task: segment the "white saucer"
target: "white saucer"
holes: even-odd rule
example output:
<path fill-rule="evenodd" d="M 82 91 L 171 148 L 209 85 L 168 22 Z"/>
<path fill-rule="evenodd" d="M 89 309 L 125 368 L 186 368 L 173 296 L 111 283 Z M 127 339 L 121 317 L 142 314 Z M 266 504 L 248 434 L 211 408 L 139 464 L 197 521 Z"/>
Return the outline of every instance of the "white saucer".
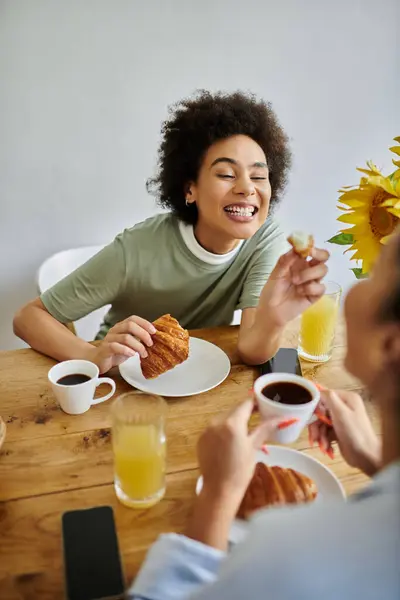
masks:
<path fill-rule="evenodd" d="M 228 356 L 218 347 L 211 343 L 200 339 L 191 337 L 189 341 L 189 358 L 183 363 L 154 379 L 146 380 L 143 376 L 140 364 L 140 357 L 136 355 L 120 365 L 119 369 L 122 377 L 132 386 L 142 391 L 169 397 L 181 397 L 193 395 L 208 391 L 223 382 L 229 374 L 231 366 Z"/>
<path fill-rule="evenodd" d="M 269 454 L 267 455 L 260 451 L 256 454 L 256 462 L 263 462 L 270 466 L 279 466 L 285 468 L 292 468 L 313 479 L 317 485 L 318 495 L 314 503 L 319 504 L 328 500 L 343 501 L 346 496 L 342 485 L 334 473 L 317 460 L 299 451 L 281 446 L 268 445 Z M 229 540 L 233 545 L 243 540 L 247 533 L 248 528 L 248 524 L 244 521 L 237 519 L 233 523 L 230 531 Z M 202 487 L 202 477 L 198 478 L 196 486 L 196 493 L 199 494 Z M 276 510 L 271 507 L 271 511 Z"/>

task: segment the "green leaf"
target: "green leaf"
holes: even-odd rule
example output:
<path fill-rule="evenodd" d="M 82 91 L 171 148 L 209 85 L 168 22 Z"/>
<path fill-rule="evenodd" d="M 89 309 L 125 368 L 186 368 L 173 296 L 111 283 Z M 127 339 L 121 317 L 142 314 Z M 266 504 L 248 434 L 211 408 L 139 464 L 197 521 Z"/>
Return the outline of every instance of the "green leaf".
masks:
<path fill-rule="evenodd" d="M 353 235 L 348 233 L 340 233 L 328 240 L 328 244 L 329 243 L 340 245 L 349 245 L 353 243 L 354 242 Z"/>
<path fill-rule="evenodd" d="M 354 268 L 350 269 L 352 270 L 357 279 L 364 279 L 368 277 L 368 274 L 362 272 L 362 268 Z"/>

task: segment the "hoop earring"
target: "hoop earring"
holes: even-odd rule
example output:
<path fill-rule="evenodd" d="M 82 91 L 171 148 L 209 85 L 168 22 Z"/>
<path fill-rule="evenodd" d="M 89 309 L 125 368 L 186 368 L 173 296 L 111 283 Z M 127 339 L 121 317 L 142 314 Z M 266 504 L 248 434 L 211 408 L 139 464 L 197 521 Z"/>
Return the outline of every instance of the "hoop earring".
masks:
<path fill-rule="evenodd" d="M 186 207 L 189 207 L 189 203 L 187 199 L 185 199 L 185 203 Z"/>

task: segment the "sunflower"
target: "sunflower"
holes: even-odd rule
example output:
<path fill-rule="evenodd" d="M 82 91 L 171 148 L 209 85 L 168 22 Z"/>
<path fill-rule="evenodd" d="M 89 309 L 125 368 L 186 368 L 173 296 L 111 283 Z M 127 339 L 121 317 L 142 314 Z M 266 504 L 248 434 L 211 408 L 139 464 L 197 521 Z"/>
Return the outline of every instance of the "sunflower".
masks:
<path fill-rule="evenodd" d="M 346 244 L 351 243 L 351 245 L 345 252 L 354 252 L 350 260 L 362 261 L 362 269 L 352 269 L 358 277 L 369 273 L 375 262 L 381 249 L 381 245 L 386 243 L 388 239 L 400 222 L 400 159 L 400 145 L 396 145 L 389 149 L 397 155 L 393 162 L 397 169 L 390 175 L 385 178 L 373 162 L 368 161 L 366 169 L 358 169 L 363 175 L 358 186 L 345 187 L 339 190 L 340 195 L 338 208 L 344 212 L 337 220 L 351 226 L 340 231 L 342 233 L 329 240 L 335 243 Z M 400 143 L 400 136 L 394 140 Z"/>

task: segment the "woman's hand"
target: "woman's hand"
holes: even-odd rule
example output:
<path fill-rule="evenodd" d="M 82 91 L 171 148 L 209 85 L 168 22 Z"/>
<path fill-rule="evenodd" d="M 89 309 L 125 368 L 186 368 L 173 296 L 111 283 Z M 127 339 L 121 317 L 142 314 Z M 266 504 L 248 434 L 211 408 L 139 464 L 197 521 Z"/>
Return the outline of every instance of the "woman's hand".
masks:
<path fill-rule="evenodd" d="M 348 465 L 358 468 L 371 477 L 378 471 L 381 460 L 381 442 L 375 433 L 361 397 L 354 392 L 325 390 L 321 393 L 321 400 L 317 409 L 323 414 L 328 415 L 332 422 L 332 428 L 318 420 L 309 426 L 310 439 L 311 443 L 316 442 L 320 445 L 321 451 L 333 453 L 332 442 L 337 441 L 341 452 Z"/>
<path fill-rule="evenodd" d="M 250 433 L 248 429 L 248 422 L 253 410 L 253 400 L 248 400 L 234 409 L 228 416 L 214 422 L 202 435 L 198 444 L 198 456 L 200 468 L 203 476 L 203 488 L 195 503 L 193 514 L 186 532 L 187 536 L 206 544 L 224 550 L 226 549 L 229 530 L 254 471 L 256 450 L 267 440 L 271 433 L 279 423 L 279 419 L 264 421 Z"/>
<path fill-rule="evenodd" d="M 229 504 L 235 514 L 250 481 L 254 471 L 256 450 L 262 446 L 282 419 L 273 419 L 264 421 L 249 433 L 248 424 L 254 405 L 253 400 L 248 400 L 238 406 L 227 416 L 214 422 L 202 435 L 198 444 L 198 457 L 200 470 L 203 476 L 203 488 L 206 493 L 216 497 L 223 497 Z"/>
<path fill-rule="evenodd" d="M 104 373 L 110 370 L 111 368 L 120 364 L 137 353 L 144 359 L 147 355 L 146 347 L 153 346 L 152 335 L 157 331 L 152 323 L 138 316 L 132 316 L 118 323 L 110 329 L 102 342 L 93 351 L 89 359 L 99 367 L 100 373 Z"/>
<path fill-rule="evenodd" d="M 263 289 L 260 299 L 259 308 L 268 320 L 278 327 L 282 327 L 298 316 L 314 303 L 322 297 L 325 291 L 325 286 L 321 281 L 326 275 L 328 271 L 326 263 L 330 256 L 327 250 L 312 248 L 311 253 L 311 260 L 307 260 L 299 256 L 292 250 L 281 256 Z"/>

